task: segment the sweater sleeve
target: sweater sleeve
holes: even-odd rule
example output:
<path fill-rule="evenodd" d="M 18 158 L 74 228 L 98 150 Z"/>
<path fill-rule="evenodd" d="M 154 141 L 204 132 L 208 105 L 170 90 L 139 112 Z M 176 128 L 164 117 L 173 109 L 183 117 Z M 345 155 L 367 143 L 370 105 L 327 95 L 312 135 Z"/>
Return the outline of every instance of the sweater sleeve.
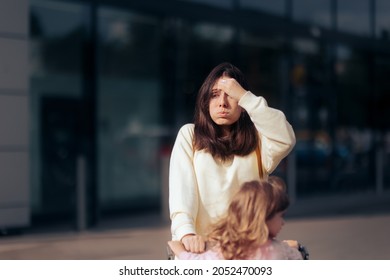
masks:
<path fill-rule="evenodd" d="M 193 137 L 193 124 L 186 124 L 179 131 L 173 148 L 170 160 L 169 177 L 169 200 L 172 240 L 181 240 L 182 237 L 188 234 L 195 234 L 195 217 L 197 216 L 198 208 L 198 199 L 197 182 L 194 170 L 193 161 L 193 154 L 194 154 L 192 141 Z"/>
<path fill-rule="evenodd" d="M 262 163 L 264 170 L 269 174 L 273 172 L 283 158 L 286 157 L 293 148 L 295 144 L 295 135 L 293 130 L 282 111 L 268 107 L 266 100 L 262 97 L 258 97 L 249 91 L 239 100 L 239 105 L 247 111 L 250 117 L 259 133 L 261 145 Z"/>

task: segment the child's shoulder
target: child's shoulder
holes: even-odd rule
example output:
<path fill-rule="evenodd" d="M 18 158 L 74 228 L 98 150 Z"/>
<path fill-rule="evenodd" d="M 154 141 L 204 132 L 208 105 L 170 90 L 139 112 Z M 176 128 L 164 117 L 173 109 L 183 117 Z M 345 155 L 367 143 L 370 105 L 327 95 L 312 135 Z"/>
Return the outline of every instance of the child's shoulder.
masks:
<path fill-rule="evenodd" d="M 286 242 L 277 240 L 273 240 L 272 243 L 278 253 L 279 253 L 280 259 L 291 260 L 297 260 L 302 259 L 302 257 L 300 253 L 297 248 L 292 247 Z"/>

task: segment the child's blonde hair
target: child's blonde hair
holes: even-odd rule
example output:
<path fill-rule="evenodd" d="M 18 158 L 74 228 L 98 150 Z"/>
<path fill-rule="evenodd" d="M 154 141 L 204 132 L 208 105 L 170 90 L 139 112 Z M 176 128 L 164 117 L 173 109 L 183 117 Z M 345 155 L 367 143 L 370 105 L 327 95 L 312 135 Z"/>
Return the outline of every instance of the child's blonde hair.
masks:
<path fill-rule="evenodd" d="M 269 232 L 266 223 L 267 220 L 271 218 L 278 212 L 286 210 L 289 205 L 289 202 L 284 182 L 280 177 L 270 176 L 268 181 L 252 181 L 244 183 L 237 193 L 234 196 L 228 208 L 227 215 L 213 226 L 209 235 L 210 240 L 217 242 L 225 259 L 247 259 L 251 254 L 253 249 L 267 242 L 269 238 Z"/>

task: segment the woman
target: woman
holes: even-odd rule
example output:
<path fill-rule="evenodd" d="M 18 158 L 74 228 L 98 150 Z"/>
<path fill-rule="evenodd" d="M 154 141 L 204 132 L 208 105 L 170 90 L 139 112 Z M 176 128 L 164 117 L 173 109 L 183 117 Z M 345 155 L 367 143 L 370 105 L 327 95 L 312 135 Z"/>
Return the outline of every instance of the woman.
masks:
<path fill-rule="evenodd" d="M 186 124 L 179 130 L 172 152 L 170 162 L 169 187 L 169 198 L 172 240 L 180 240 L 188 251 L 196 253 L 203 252 L 205 245 L 205 234 L 210 224 L 225 213 L 232 195 L 246 181 L 265 179 L 291 150 L 295 144 L 295 136 L 292 128 L 281 111 L 268 107 L 266 100 L 262 97 L 257 97 L 249 91 L 243 74 L 238 68 L 228 63 L 222 63 L 214 68 L 206 78 L 198 93 L 195 111 L 194 124 Z M 255 153 L 258 146 L 259 152 Z"/>

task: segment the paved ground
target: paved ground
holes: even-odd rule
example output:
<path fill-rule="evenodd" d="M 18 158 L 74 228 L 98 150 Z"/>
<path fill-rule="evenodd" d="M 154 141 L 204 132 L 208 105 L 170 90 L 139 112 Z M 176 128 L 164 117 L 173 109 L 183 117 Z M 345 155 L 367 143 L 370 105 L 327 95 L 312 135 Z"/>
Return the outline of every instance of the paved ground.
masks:
<path fill-rule="evenodd" d="M 390 244 L 388 240 L 390 235 L 390 193 L 385 193 L 379 196 L 371 194 L 361 194 L 354 196 L 343 197 L 331 196 L 297 201 L 290 209 L 286 224 L 279 239 L 297 239 L 307 246 L 311 254 L 311 259 L 329 260 L 390 259 Z M 63 230 L 47 232 L 28 232 L 18 235 L 0 237 L 0 259 L 23 260 L 36 259 L 128 259 L 133 260 L 166 259 L 165 245 L 170 236 L 168 223 L 156 215 L 146 215 L 136 218 L 130 217 L 107 221 L 101 224 L 95 229 L 82 232 Z"/>

